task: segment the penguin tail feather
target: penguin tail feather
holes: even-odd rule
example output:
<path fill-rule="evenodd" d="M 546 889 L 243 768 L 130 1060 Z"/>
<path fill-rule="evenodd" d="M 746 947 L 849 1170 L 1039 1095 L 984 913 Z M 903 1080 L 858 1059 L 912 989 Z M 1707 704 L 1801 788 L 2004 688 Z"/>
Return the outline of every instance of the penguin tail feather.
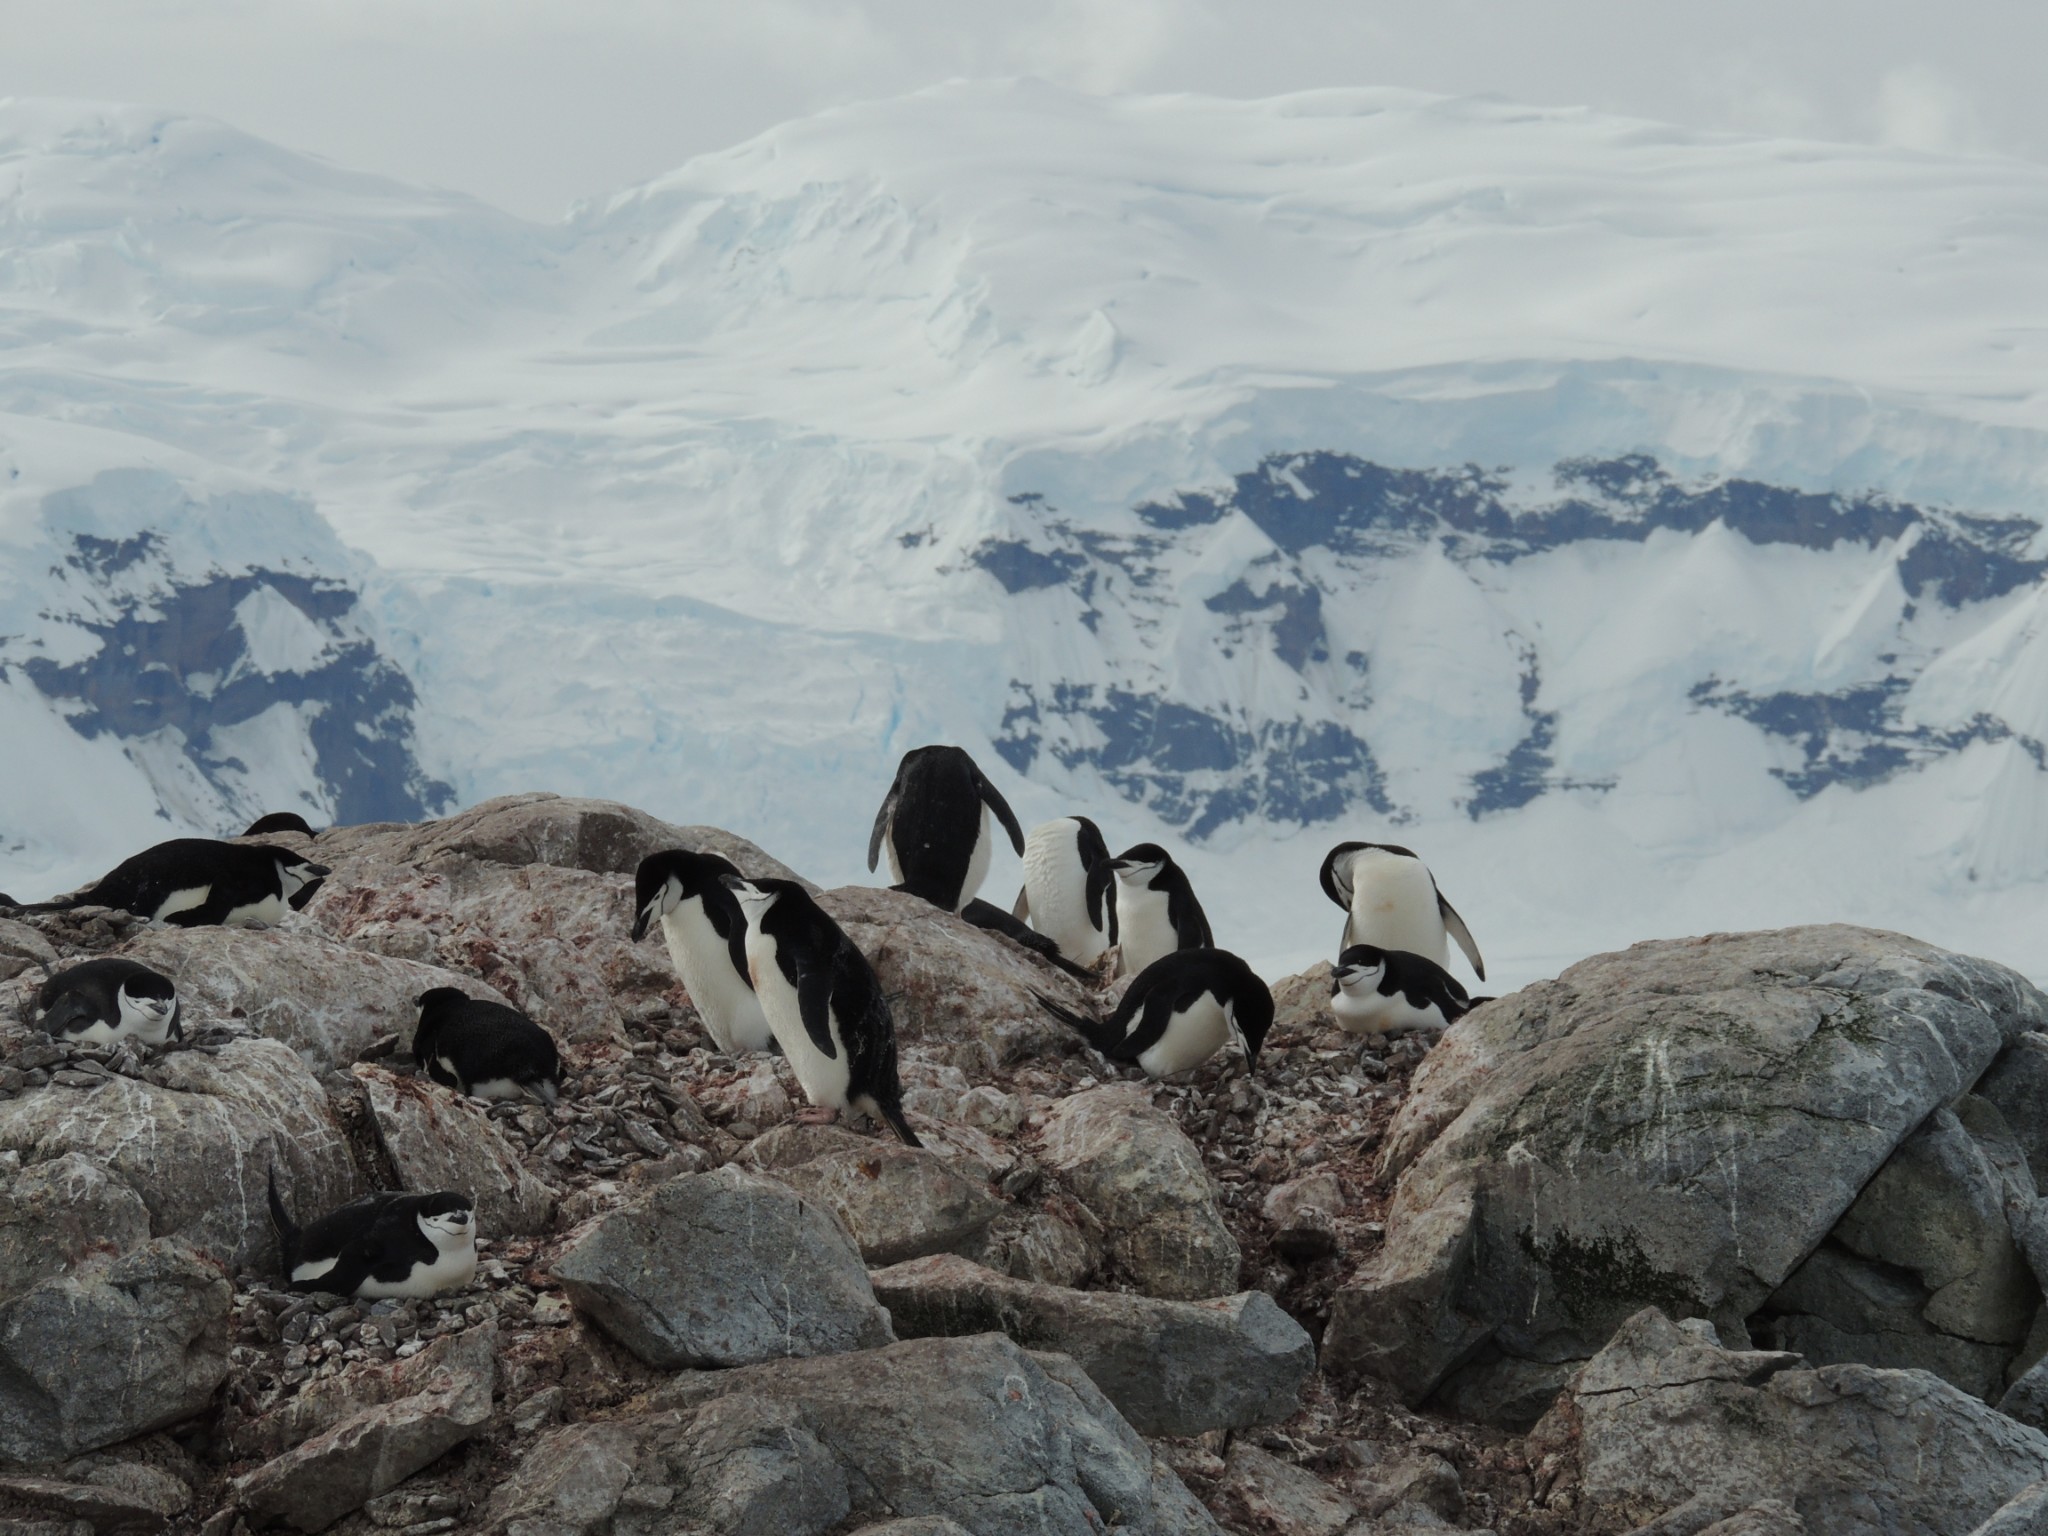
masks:
<path fill-rule="evenodd" d="M 521 1085 L 522 1091 L 526 1096 L 536 1102 L 551 1107 L 557 1103 L 559 1096 L 559 1085 L 552 1079 L 543 1078 L 531 1083 Z"/>
<path fill-rule="evenodd" d="M 1074 1012 L 1034 989 L 1033 995 L 1046 1013 L 1078 1032 L 1095 1049 L 1106 1054 L 1108 1042 L 1105 1025 L 1100 1021 Z"/>
<path fill-rule="evenodd" d="M 273 1164 L 268 1173 L 267 1192 L 269 1214 L 280 1243 L 285 1273 L 289 1277 L 299 1242 L 300 1230 L 281 1200 L 276 1185 L 275 1168 Z"/>
<path fill-rule="evenodd" d="M 880 1116 L 891 1128 L 903 1144 L 909 1147 L 921 1149 L 923 1144 L 908 1124 L 896 1095 L 891 1094 L 885 1101 L 879 1094 L 875 1098 L 875 1106 Z"/>

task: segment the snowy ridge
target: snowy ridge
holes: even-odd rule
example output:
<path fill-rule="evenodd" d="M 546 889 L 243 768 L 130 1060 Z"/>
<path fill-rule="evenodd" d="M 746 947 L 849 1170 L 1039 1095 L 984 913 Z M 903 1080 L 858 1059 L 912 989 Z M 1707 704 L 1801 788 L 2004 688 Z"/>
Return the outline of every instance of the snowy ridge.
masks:
<path fill-rule="evenodd" d="M 672 817 L 730 824 L 825 881 L 859 878 L 865 826 L 901 750 L 952 739 L 1003 771 L 1026 819 L 1087 808 L 1117 841 L 1180 840 L 1226 940 L 1276 970 L 1326 949 L 1312 871 L 1331 840 L 1393 831 L 1427 853 L 1508 984 L 1632 937 L 1823 917 L 1889 923 L 2047 975 L 2048 823 L 2040 520 L 2048 468 L 2048 171 L 2024 164 L 1689 134 L 1640 122 L 1370 89 L 1252 102 L 1091 99 L 1016 81 L 966 85 L 820 114 L 539 227 L 454 196 L 354 175 L 216 126 L 130 108 L 0 103 L 0 655 L 11 798 L 0 827 L 0 888 L 55 889 L 176 826 L 220 830 L 258 799 L 378 816 L 525 787 L 615 795 Z M 234 615 L 235 659 L 156 655 L 183 735 L 115 730 L 104 661 L 165 612 L 75 538 L 152 544 L 148 580 Z M 123 474 L 147 475 L 113 531 L 62 523 L 69 497 L 100 508 Z M 343 678 L 369 702 L 347 727 L 385 757 L 328 736 Z M 262 684 L 263 711 L 230 721 L 209 701 Z M 330 612 L 298 580 L 351 595 Z"/>

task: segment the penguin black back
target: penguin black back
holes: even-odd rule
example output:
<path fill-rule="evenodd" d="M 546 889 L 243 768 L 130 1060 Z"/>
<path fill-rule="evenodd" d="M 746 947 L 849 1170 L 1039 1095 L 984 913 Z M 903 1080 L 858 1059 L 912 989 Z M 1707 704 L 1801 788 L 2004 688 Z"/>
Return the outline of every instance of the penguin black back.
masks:
<path fill-rule="evenodd" d="M 331 871 L 286 848 L 268 844 L 246 844 L 207 839 L 174 839 L 154 846 L 122 862 L 84 893 L 20 909 L 33 912 L 69 910 L 88 905 L 116 908 L 150 920 L 186 927 L 277 923 L 288 909 L 301 910 Z"/>
<path fill-rule="evenodd" d="M 273 812 L 261 816 L 240 835 L 245 838 L 267 836 L 282 833 L 295 833 L 311 838 L 317 836 L 314 830 L 302 816 L 292 812 Z"/>
<path fill-rule="evenodd" d="M 1254 1068 L 1275 1014 L 1270 989 L 1238 955 L 1211 947 L 1173 951 L 1144 969 L 1131 982 L 1112 1014 L 1106 1019 L 1091 1018 L 1063 1007 L 1043 994 L 1035 994 L 1046 1012 L 1078 1031 L 1100 1053 L 1114 1060 L 1137 1064 L 1154 1077 L 1190 1069 L 1223 1047 L 1233 1030 L 1242 1037 L 1249 1067 Z"/>
<path fill-rule="evenodd" d="M 416 1000 L 420 1013 L 411 1050 L 422 1071 L 433 1080 L 462 1093 L 487 1099 L 532 1098 L 551 1105 L 558 1098 L 561 1069 L 557 1045 L 548 1033 L 518 1009 L 488 1000 L 471 998 L 453 987 L 431 989 Z"/>
<path fill-rule="evenodd" d="M 84 1043 L 103 1043 L 130 1038 L 154 1047 L 182 1037 L 181 1010 L 172 981 L 158 972 L 126 957 L 106 956 L 69 967 L 47 979 L 37 993 L 38 1026 L 55 1035 Z"/>
<path fill-rule="evenodd" d="M 875 870 L 885 844 L 898 887 L 956 913 L 975 897 L 987 872 L 990 851 L 985 820 L 992 811 L 1020 856 L 1024 848 L 1023 832 L 1012 810 L 965 750 L 952 745 L 929 745 L 906 752 L 874 821 L 868 854 L 868 869 Z"/>
<path fill-rule="evenodd" d="M 764 1010 L 807 1097 L 819 1107 L 860 1109 L 887 1123 L 905 1145 L 921 1146 L 903 1114 L 893 1018 L 872 966 L 851 939 L 799 884 L 791 881 L 726 877 L 749 920 L 748 958 Z"/>
<path fill-rule="evenodd" d="M 418 1194 L 387 1192 L 371 1194 L 336 1209 L 301 1229 L 278 1195 L 274 1168 L 268 1180 L 268 1209 L 279 1240 L 286 1283 L 293 1290 L 369 1298 L 429 1296 L 469 1284 L 477 1265 L 472 1197 L 452 1190 Z"/>

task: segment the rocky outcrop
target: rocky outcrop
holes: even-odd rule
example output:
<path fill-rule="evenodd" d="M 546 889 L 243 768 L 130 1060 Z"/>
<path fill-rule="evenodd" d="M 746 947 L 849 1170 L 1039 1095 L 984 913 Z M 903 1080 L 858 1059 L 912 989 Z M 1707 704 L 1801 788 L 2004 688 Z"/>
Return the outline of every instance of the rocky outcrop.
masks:
<path fill-rule="evenodd" d="M 871 1280 L 899 1338 L 1003 1333 L 1027 1348 L 1056 1351 L 1073 1358 L 1133 1426 L 1146 1435 L 1188 1435 L 1281 1422 L 1296 1412 L 1315 1363 L 1313 1344 L 1306 1332 L 1260 1291 L 1204 1302 L 1167 1301 L 1119 1293 L 1075 1291 L 1002 1276 L 960 1257 L 943 1256 L 904 1263 L 875 1273 Z"/>
<path fill-rule="evenodd" d="M 1042 1161 L 1105 1228 L 1110 1255 L 1146 1295 L 1194 1300 L 1235 1292 L 1242 1253 L 1222 1215 L 1200 1153 L 1172 1120 L 1154 1107 L 1145 1088 L 1134 1084 L 1099 1087 L 1064 1098 L 1046 1117 L 1041 1138 Z"/>
<path fill-rule="evenodd" d="M 2013 972 L 1892 934 L 1831 926 L 1655 943 L 1592 959 L 1461 1020 L 1423 1070 L 1388 1139 L 1383 1168 L 1400 1174 L 1383 1249 L 1335 1300 L 1324 1356 L 1333 1369 L 1382 1375 L 1414 1402 L 1447 1385 L 1479 1399 L 1474 1374 L 1525 1380 L 1513 1401 L 1528 1405 L 1603 1344 L 1622 1320 L 1645 1305 L 1715 1319 L 1736 1331 L 1818 1246 L 1915 1127 L 1970 1087 L 2006 1044 L 2048 1018 L 2048 998 Z"/>
<path fill-rule="evenodd" d="M 1797 1355 L 1722 1348 L 1703 1319 L 1676 1325 L 1652 1309 L 1630 1319 L 1576 1377 L 1531 1441 L 1577 1447 L 1584 1494 L 1593 1506 L 1656 1513 L 1690 1507 L 1706 1522 L 1773 1498 L 1796 1510 L 1810 1536 L 1919 1536 L 1966 1536 L 2048 1470 L 2048 1439 L 1924 1372 L 1840 1365 L 1809 1369 Z"/>
<path fill-rule="evenodd" d="M 190 1418 L 205 1409 L 227 1373 L 227 1327 L 232 1290 L 220 1267 L 185 1242 L 161 1239 L 110 1261 L 98 1261 L 41 1282 L 0 1307 L 0 1466 L 31 1466 L 67 1458 Z"/>
<path fill-rule="evenodd" d="M 830 1210 L 763 1176 L 732 1166 L 670 1180 L 637 1202 L 597 1219 L 553 1265 L 553 1272 L 575 1305 L 642 1360 L 661 1369 L 743 1365 L 770 1359 L 873 1348 L 891 1339 L 887 1314 L 877 1304 L 858 1250 Z"/>
<path fill-rule="evenodd" d="M 399 1188 L 416 1191 L 453 1190 L 473 1196 L 481 1235 L 535 1234 L 546 1229 L 555 1205 L 554 1193 L 523 1165 L 519 1157 L 479 1104 L 422 1077 L 400 1076 L 373 1066 L 356 1066 L 354 1076 L 364 1089 L 379 1146 L 390 1162 Z"/>
<path fill-rule="evenodd" d="M 149 1241 L 149 1210 L 132 1190 L 85 1157 L 72 1153 L 32 1166 L 11 1178 L 0 1178 L 0 1302 L 17 1295 L 45 1279 L 67 1273 L 92 1253 L 125 1253 Z"/>
<path fill-rule="evenodd" d="M 836 1128 L 786 1125 L 761 1136 L 749 1147 L 746 1162 L 831 1210 L 842 1220 L 868 1265 L 887 1265 L 933 1253 L 974 1251 L 1004 1204 L 989 1193 L 986 1184 L 956 1173 L 936 1152 L 856 1136 Z"/>
<path fill-rule="evenodd" d="M 1071 1361 L 1027 1353 L 1000 1336 L 906 1341 L 873 1351 L 686 1376 L 655 1394 L 656 1413 L 560 1431 L 540 1443 L 486 1510 L 486 1530 L 588 1536 L 618 1528 L 625 1512 L 659 1511 L 663 1529 L 700 1528 L 727 1536 L 814 1536 L 888 1519 L 949 1519 L 974 1536 L 1023 1536 L 1114 1527 L 1137 1536 L 1210 1536 L 1219 1529 Z"/>

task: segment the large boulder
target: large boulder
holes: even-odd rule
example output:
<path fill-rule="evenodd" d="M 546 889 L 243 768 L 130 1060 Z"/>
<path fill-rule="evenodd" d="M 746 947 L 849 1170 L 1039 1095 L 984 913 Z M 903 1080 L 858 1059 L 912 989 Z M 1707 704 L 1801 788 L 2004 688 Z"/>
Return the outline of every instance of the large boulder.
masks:
<path fill-rule="evenodd" d="M 2030 1031 L 2015 1038 L 1978 1083 L 1976 1092 L 1997 1107 L 2022 1147 L 2038 1187 L 2048 1188 L 2048 1034 Z"/>
<path fill-rule="evenodd" d="M 2048 998 L 2013 971 L 1896 935 L 1841 926 L 1652 943 L 1591 959 L 1466 1018 L 1424 1066 L 1389 1136 L 1384 1167 L 1400 1173 L 1382 1249 L 1336 1297 L 1324 1346 L 1326 1367 L 1383 1376 L 1414 1402 L 1443 1386 L 1452 1370 L 1552 1373 L 1549 1387 L 1598 1349 L 1626 1317 L 1647 1304 L 1738 1328 L 1818 1245 L 1907 1135 L 1936 1109 L 1962 1095 L 2012 1038 L 2048 1020 Z"/>
<path fill-rule="evenodd" d="M 61 1460 L 190 1418 L 206 1408 L 226 1375 L 231 1286 L 218 1265 L 182 1241 L 158 1240 L 117 1258 L 86 1264 L 69 1274 L 45 1280 L 0 1308 L 0 1466 L 34 1465 Z"/>
<path fill-rule="evenodd" d="M 1041 1143 L 1043 1162 L 1107 1230 L 1109 1253 L 1137 1287 L 1147 1295 L 1177 1299 L 1201 1299 L 1235 1293 L 1242 1253 L 1225 1222 L 1199 1151 L 1168 1115 L 1154 1106 L 1145 1084 L 1116 1084 L 1092 1088 L 1066 1097 L 1046 1116 Z"/>
<path fill-rule="evenodd" d="M 527 1169 L 514 1149 L 477 1103 L 423 1077 L 401 1076 L 376 1066 L 358 1065 L 353 1074 L 365 1091 L 378 1141 L 403 1189 L 414 1191 L 455 1190 L 474 1197 L 480 1235 L 493 1238 L 546 1231 L 555 1203 L 553 1192 Z"/>
<path fill-rule="evenodd" d="M 892 1339 L 887 1313 L 877 1304 L 859 1250 L 830 1210 L 757 1173 L 730 1165 L 712 1172 L 672 1178 L 635 1203 L 596 1219 L 551 1267 L 573 1303 L 642 1360 L 661 1369 L 741 1365 L 770 1359 L 872 1348 Z"/>
<path fill-rule="evenodd" d="M 1077 1048 L 1078 1036 L 1046 1014 L 1032 993 L 1039 990 L 1077 1012 L 1094 1006 L 1077 980 L 1012 940 L 973 925 L 911 894 L 883 888 L 849 887 L 824 892 L 819 904 L 835 919 L 874 967 L 903 1042 L 930 1046 L 991 1049 L 1003 1065 L 1034 1055 L 1067 1054 Z"/>
<path fill-rule="evenodd" d="M 307 914 L 354 947 L 443 967 L 487 982 L 564 1041 L 619 1040 L 623 1034 L 622 1002 L 660 997 L 677 981 L 659 941 L 631 942 L 633 872 L 643 856 L 669 846 L 721 853 L 746 871 L 789 878 L 793 873 L 748 842 L 717 829 L 673 826 L 622 804 L 522 794 L 493 800 L 444 820 L 414 825 L 341 828 L 323 835 L 316 846 L 333 871 Z"/>
<path fill-rule="evenodd" d="M 0 1302 L 17 1295 L 45 1279 L 68 1272 L 90 1255 L 126 1252 L 147 1243 L 150 1237 L 148 1208 L 132 1190 L 89 1159 L 73 1153 L 28 1168 L 10 1179 L 0 1180 Z"/>
<path fill-rule="evenodd" d="M 747 1150 L 745 1160 L 840 1216 L 868 1265 L 887 1265 L 933 1253 L 972 1251 L 1004 1206 L 981 1182 L 956 1173 L 935 1151 L 855 1136 L 837 1128 L 784 1125 L 757 1139 Z"/>
<path fill-rule="evenodd" d="M 482 997 L 491 990 L 447 969 L 352 948 L 312 925 L 295 922 L 288 928 L 266 930 L 150 928 L 125 945 L 120 953 L 171 976 L 180 990 L 187 1028 L 223 1019 L 242 1020 L 259 1035 L 284 1042 L 320 1071 L 345 1070 L 378 1038 L 395 1033 L 408 1051 L 417 1015 L 414 999 L 431 988 L 454 985 Z"/>
<path fill-rule="evenodd" d="M 1687 1507 L 1730 1513 L 1773 1498 L 1797 1510 L 1809 1536 L 1965 1536 L 2048 1470 L 2048 1440 L 1928 1373 L 1839 1364 L 1808 1370 L 1797 1355 L 1722 1348 L 1703 1319 L 1676 1325 L 1653 1309 L 1627 1321 L 1580 1373 L 1532 1438 L 1533 1448 L 1577 1446 L 1584 1495 L 1593 1506 L 1623 1509 L 1637 1516 Z"/>
<path fill-rule="evenodd" d="M 496 1370 L 496 1329 L 487 1326 L 461 1334 L 461 1346 L 442 1349 L 432 1363 L 406 1373 L 415 1390 L 395 1398 L 370 1403 L 234 1482 L 229 1491 L 234 1503 L 258 1525 L 282 1522 L 309 1533 L 321 1531 L 379 1494 L 393 1488 L 455 1446 L 477 1435 L 489 1421 Z"/>
<path fill-rule="evenodd" d="M 950 1254 L 899 1264 L 870 1277 L 900 1339 L 1002 1332 L 1026 1347 L 1070 1355 L 1140 1434 L 1188 1435 L 1281 1422 L 1296 1413 L 1316 1360 L 1310 1336 L 1263 1291 L 1198 1302 L 1163 1300 L 1123 1293 L 1075 1291 L 1004 1276 Z"/>
<path fill-rule="evenodd" d="M 267 1210 L 266 1181 L 272 1167 L 301 1215 L 321 1213 L 363 1192 L 346 1134 L 320 1085 L 300 1055 L 278 1041 L 234 1038 L 214 1053 L 189 1049 L 167 1051 L 148 1067 L 146 1079 L 112 1074 L 91 1088 L 52 1084 L 0 1102 L 0 1150 L 16 1150 L 29 1165 L 77 1154 L 134 1190 L 148 1209 L 151 1232 L 157 1237 L 179 1236 L 240 1269 L 275 1268 L 277 1249 Z"/>
<path fill-rule="evenodd" d="M 661 1529 L 717 1531 L 723 1536 L 819 1536 L 890 1518 L 949 1518 L 972 1536 L 1027 1536 L 1115 1529 L 1137 1536 L 1221 1536 L 1215 1524 L 1072 1362 L 1057 1356 L 1033 1356 L 999 1335 L 910 1341 L 867 1352 L 689 1375 L 656 1392 L 654 1414 L 558 1431 L 534 1449 L 486 1510 L 486 1530 L 586 1536 L 622 1528 L 625 1511 L 660 1510 Z"/>

